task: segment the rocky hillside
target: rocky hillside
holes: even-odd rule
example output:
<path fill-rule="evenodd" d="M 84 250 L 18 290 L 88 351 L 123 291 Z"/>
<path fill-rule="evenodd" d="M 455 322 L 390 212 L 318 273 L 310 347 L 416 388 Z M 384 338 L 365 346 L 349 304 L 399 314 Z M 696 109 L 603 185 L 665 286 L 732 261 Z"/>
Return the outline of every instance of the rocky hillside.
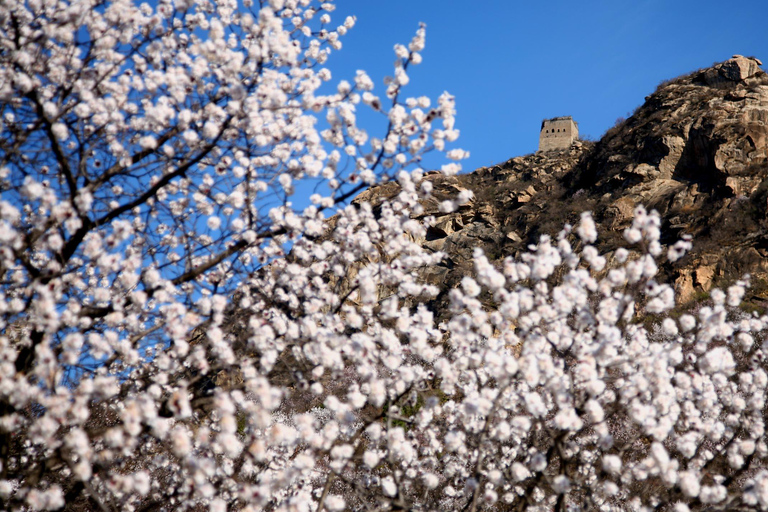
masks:
<path fill-rule="evenodd" d="M 758 59 L 736 56 L 729 60 L 662 84 L 631 117 L 608 131 L 597 143 L 578 141 L 567 151 L 539 153 L 514 158 L 502 164 L 455 177 L 432 176 L 436 200 L 426 205 L 424 214 L 436 217 L 423 243 L 430 248 L 448 253 L 442 266 L 429 269 L 425 278 L 447 291 L 471 270 L 471 257 L 474 247 L 481 247 L 492 260 L 522 253 L 543 234 L 556 234 L 565 222 L 576 222 L 581 211 L 591 210 L 600 226 L 601 239 L 597 246 L 608 258 L 622 241 L 622 232 L 629 224 L 636 204 L 655 209 L 662 215 L 664 240 L 673 242 L 686 233 L 694 237 L 694 250 L 684 259 L 662 270 L 675 284 L 683 303 L 704 295 L 711 287 L 734 281 L 749 272 L 753 277 L 752 302 L 760 308 L 768 295 L 768 75 L 760 69 Z M 440 213 L 437 202 L 463 189 L 473 190 L 475 199 L 453 213 Z M 367 191 L 358 200 L 372 201 L 395 193 L 391 183 Z"/>

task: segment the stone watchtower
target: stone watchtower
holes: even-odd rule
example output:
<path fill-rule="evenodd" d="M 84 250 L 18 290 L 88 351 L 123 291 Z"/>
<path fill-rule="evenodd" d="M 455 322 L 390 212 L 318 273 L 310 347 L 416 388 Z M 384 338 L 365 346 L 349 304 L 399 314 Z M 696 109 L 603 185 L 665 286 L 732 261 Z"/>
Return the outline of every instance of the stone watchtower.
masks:
<path fill-rule="evenodd" d="M 556 117 L 542 121 L 539 143 L 539 151 L 546 151 L 564 149 L 568 149 L 574 141 L 578 139 L 578 124 L 573 120 L 571 116 L 565 116 L 563 117 Z"/>

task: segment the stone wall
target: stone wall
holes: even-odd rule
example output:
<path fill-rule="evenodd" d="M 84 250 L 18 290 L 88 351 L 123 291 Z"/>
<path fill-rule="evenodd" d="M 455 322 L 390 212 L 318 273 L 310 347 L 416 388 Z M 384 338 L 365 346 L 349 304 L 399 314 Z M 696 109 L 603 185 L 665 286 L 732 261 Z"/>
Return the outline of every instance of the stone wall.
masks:
<path fill-rule="evenodd" d="M 564 117 L 558 117 L 542 121 L 539 143 L 539 151 L 546 151 L 564 149 L 569 148 L 574 141 L 578 139 L 578 126 L 569 115 Z"/>

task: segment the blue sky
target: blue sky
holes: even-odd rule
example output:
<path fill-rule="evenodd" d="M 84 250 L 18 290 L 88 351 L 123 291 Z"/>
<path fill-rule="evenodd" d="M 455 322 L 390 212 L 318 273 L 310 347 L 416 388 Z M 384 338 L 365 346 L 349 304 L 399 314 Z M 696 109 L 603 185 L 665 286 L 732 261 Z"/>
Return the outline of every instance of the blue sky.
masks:
<path fill-rule="evenodd" d="M 465 171 L 536 151 L 541 119 L 571 114 L 579 124 L 581 134 L 597 138 L 615 123 L 617 117 L 627 117 L 661 81 L 725 60 L 733 54 L 753 55 L 768 61 L 768 0 L 742 0 L 732 3 L 721 0 L 556 0 L 523 2 L 514 0 L 338 0 L 335 21 L 341 22 L 348 13 L 357 15 L 356 27 L 343 39 L 344 47 L 327 62 L 335 81 L 353 77 L 356 69 L 365 69 L 376 82 L 378 94 L 383 94 L 382 78 L 392 73 L 393 44 L 409 42 L 420 21 L 427 23 L 427 44 L 422 65 L 412 68 L 406 94 L 416 96 L 425 94 L 435 99 L 444 89 L 455 95 L 457 103 L 457 127 L 462 131 L 458 146 L 471 151 L 471 157 L 463 163 Z"/>

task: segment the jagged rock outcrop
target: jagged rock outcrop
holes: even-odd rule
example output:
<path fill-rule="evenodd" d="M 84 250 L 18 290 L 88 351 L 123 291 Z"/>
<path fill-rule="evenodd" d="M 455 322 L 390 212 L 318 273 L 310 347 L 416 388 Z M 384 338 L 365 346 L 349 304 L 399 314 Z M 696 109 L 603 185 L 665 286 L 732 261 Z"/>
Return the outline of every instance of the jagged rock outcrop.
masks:
<path fill-rule="evenodd" d="M 436 217 L 423 242 L 426 247 L 448 254 L 442 265 L 424 272 L 427 280 L 441 285 L 446 292 L 471 270 L 472 249 L 481 247 L 492 260 L 517 255 L 544 234 L 556 234 L 565 222 L 576 222 L 581 211 L 591 210 L 602 231 L 598 248 L 609 256 L 622 242 L 622 231 L 630 224 L 634 208 L 641 204 L 657 210 L 662 216 L 664 242 L 673 242 L 686 233 L 694 237 L 694 250 L 677 264 L 663 269 L 676 284 L 683 302 L 748 273 L 753 275 L 753 302 L 768 298 L 768 100 L 768 78 L 757 59 L 737 55 L 724 62 L 661 84 L 629 118 L 611 129 L 596 143 L 578 141 L 568 150 L 519 156 L 502 164 L 453 177 L 428 176 L 433 182 L 437 201 L 464 188 L 472 189 L 475 199 L 452 214 L 439 212 L 436 200 L 426 204 L 424 214 Z M 362 199 L 373 199 L 380 192 L 372 192 Z"/>
<path fill-rule="evenodd" d="M 753 57 L 745 57 L 741 55 L 733 55 L 733 57 L 727 61 L 716 65 L 706 71 L 704 77 L 708 85 L 716 85 L 722 83 L 741 81 L 756 75 L 761 72 L 760 66 L 763 62 Z"/>

